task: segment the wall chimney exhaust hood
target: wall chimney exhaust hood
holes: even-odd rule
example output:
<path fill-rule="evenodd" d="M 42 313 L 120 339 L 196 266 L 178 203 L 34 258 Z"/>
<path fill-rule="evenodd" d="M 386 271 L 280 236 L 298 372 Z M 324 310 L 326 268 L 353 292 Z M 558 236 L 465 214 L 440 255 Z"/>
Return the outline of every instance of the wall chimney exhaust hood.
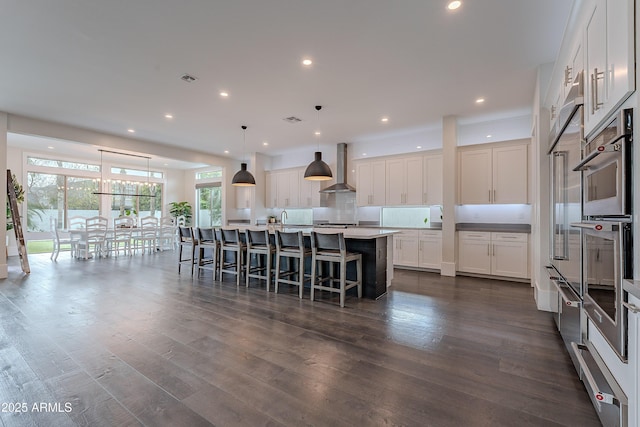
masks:
<path fill-rule="evenodd" d="M 339 143 L 337 146 L 337 154 L 336 183 L 320 191 L 322 193 L 338 193 L 355 192 L 357 189 L 346 183 L 347 169 L 347 143 Z"/>

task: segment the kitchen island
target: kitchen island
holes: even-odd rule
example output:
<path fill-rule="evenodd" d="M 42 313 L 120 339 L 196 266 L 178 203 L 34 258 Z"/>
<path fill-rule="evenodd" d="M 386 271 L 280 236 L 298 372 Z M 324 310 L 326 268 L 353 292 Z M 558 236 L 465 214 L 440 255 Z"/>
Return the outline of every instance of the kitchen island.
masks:
<path fill-rule="evenodd" d="M 246 229 L 257 230 L 268 230 L 272 235 L 277 230 L 284 232 L 293 232 L 302 231 L 306 244 L 310 246 L 310 239 L 311 231 L 330 234 L 337 233 L 343 233 L 348 251 L 362 253 L 363 294 L 364 298 L 376 299 L 383 295 L 387 292 L 387 287 L 391 285 L 391 281 L 393 277 L 393 267 L 392 236 L 399 231 L 390 229 L 360 228 L 293 227 L 269 226 L 242 226 L 238 228 L 241 232 Z M 351 278 L 355 278 L 355 269 L 351 265 L 346 274 Z"/>

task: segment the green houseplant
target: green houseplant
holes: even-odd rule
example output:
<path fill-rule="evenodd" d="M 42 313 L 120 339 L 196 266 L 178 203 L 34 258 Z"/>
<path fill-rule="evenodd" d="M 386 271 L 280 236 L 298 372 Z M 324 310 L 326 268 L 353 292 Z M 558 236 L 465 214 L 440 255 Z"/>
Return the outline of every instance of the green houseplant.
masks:
<path fill-rule="evenodd" d="M 190 203 L 186 201 L 180 202 L 170 202 L 170 215 L 176 218 L 180 216 L 185 216 L 186 224 L 189 225 L 191 221 L 192 215 L 192 207 Z"/>

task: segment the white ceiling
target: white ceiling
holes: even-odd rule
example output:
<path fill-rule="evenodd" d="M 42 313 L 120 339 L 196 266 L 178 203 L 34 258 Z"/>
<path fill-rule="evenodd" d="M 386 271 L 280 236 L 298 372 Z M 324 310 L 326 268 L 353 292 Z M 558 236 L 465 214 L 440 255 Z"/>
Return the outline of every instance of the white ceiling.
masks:
<path fill-rule="evenodd" d="M 472 122 L 474 117 L 509 116 L 511 111 L 531 111 L 537 66 L 555 60 L 573 0 L 465 0 L 458 11 L 448 12 L 445 0 L 271 0 L 267 1 L 159 0 L 3 0 L 0 15 L 1 62 L 0 71 L 0 111 L 23 115 L 206 152 L 240 159 L 246 151 L 281 154 L 301 147 L 350 142 L 362 145 L 394 135 L 409 135 L 413 145 L 415 130 L 439 128 L 443 115 L 455 115 Z M 180 78 L 185 72 L 199 78 L 193 83 L 184 83 Z M 281 119 L 292 115 L 302 119 L 302 123 L 290 124 Z M 300 65 L 305 56 L 315 61 L 311 68 Z M 249 126 L 243 148 L 242 124 Z M 487 100 L 480 106 L 473 101 L 480 96 Z M 218 95 L 221 90 L 230 92 L 226 100 Z M 313 133 L 318 127 L 323 131 L 319 140 Z M 319 117 L 313 106 L 323 105 Z M 164 118 L 166 112 L 175 115 L 171 121 Z M 382 116 L 389 116 L 389 123 L 380 123 Z"/>

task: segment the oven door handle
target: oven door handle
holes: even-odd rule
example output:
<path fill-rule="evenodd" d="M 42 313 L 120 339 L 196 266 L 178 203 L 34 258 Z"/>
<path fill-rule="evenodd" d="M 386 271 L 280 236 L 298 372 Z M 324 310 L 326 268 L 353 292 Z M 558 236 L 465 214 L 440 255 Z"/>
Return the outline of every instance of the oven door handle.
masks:
<path fill-rule="evenodd" d="M 635 314 L 640 313 L 640 307 L 639 307 L 634 304 L 623 301 L 621 304 L 630 312 Z"/>
<path fill-rule="evenodd" d="M 588 346 L 571 342 L 571 346 L 585 378 L 594 394 L 594 398 L 599 402 L 619 406 L 628 402 L 619 400 L 619 398 L 612 394 L 600 391 L 600 389 L 587 364 L 580 351 L 587 351 L 593 354 L 593 353 Z"/>
<path fill-rule="evenodd" d="M 590 223 L 575 222 L 570 224 L 571 227 L 591 230 L 596 231 L 600 231 L 609 232 L 613 231 L 614 224 L 608 223 L 606 222 Z"/>
<path fill-rule="evenodd" d="M 588 164 L 594 159 L 601 154 L 622 151 L 624 148 L 624 144 L 620 144 L 617 142 L 626 137 L 626 135 L 622 134 L 624 135 L 619 135 L 611 141 L 608 142 L 599 146 L 585 157 L 580 163 L 573 168 L 573 171 L 581 171 L 588 170 L 589 168 Z"/>
<path fill-rule="evenodd" d="M 574 295 L 569 295 L 569 292 L 573 293 L 573 291 L 569 291 L 565 288 L 560 285 L 560 280 L 555 280 L 551 279 L 561 297 L 563 301 L 565 306 L 571 307 L 575 307 L 580 308 L 582 305 L 582 303 L 578 297 Z"/>

